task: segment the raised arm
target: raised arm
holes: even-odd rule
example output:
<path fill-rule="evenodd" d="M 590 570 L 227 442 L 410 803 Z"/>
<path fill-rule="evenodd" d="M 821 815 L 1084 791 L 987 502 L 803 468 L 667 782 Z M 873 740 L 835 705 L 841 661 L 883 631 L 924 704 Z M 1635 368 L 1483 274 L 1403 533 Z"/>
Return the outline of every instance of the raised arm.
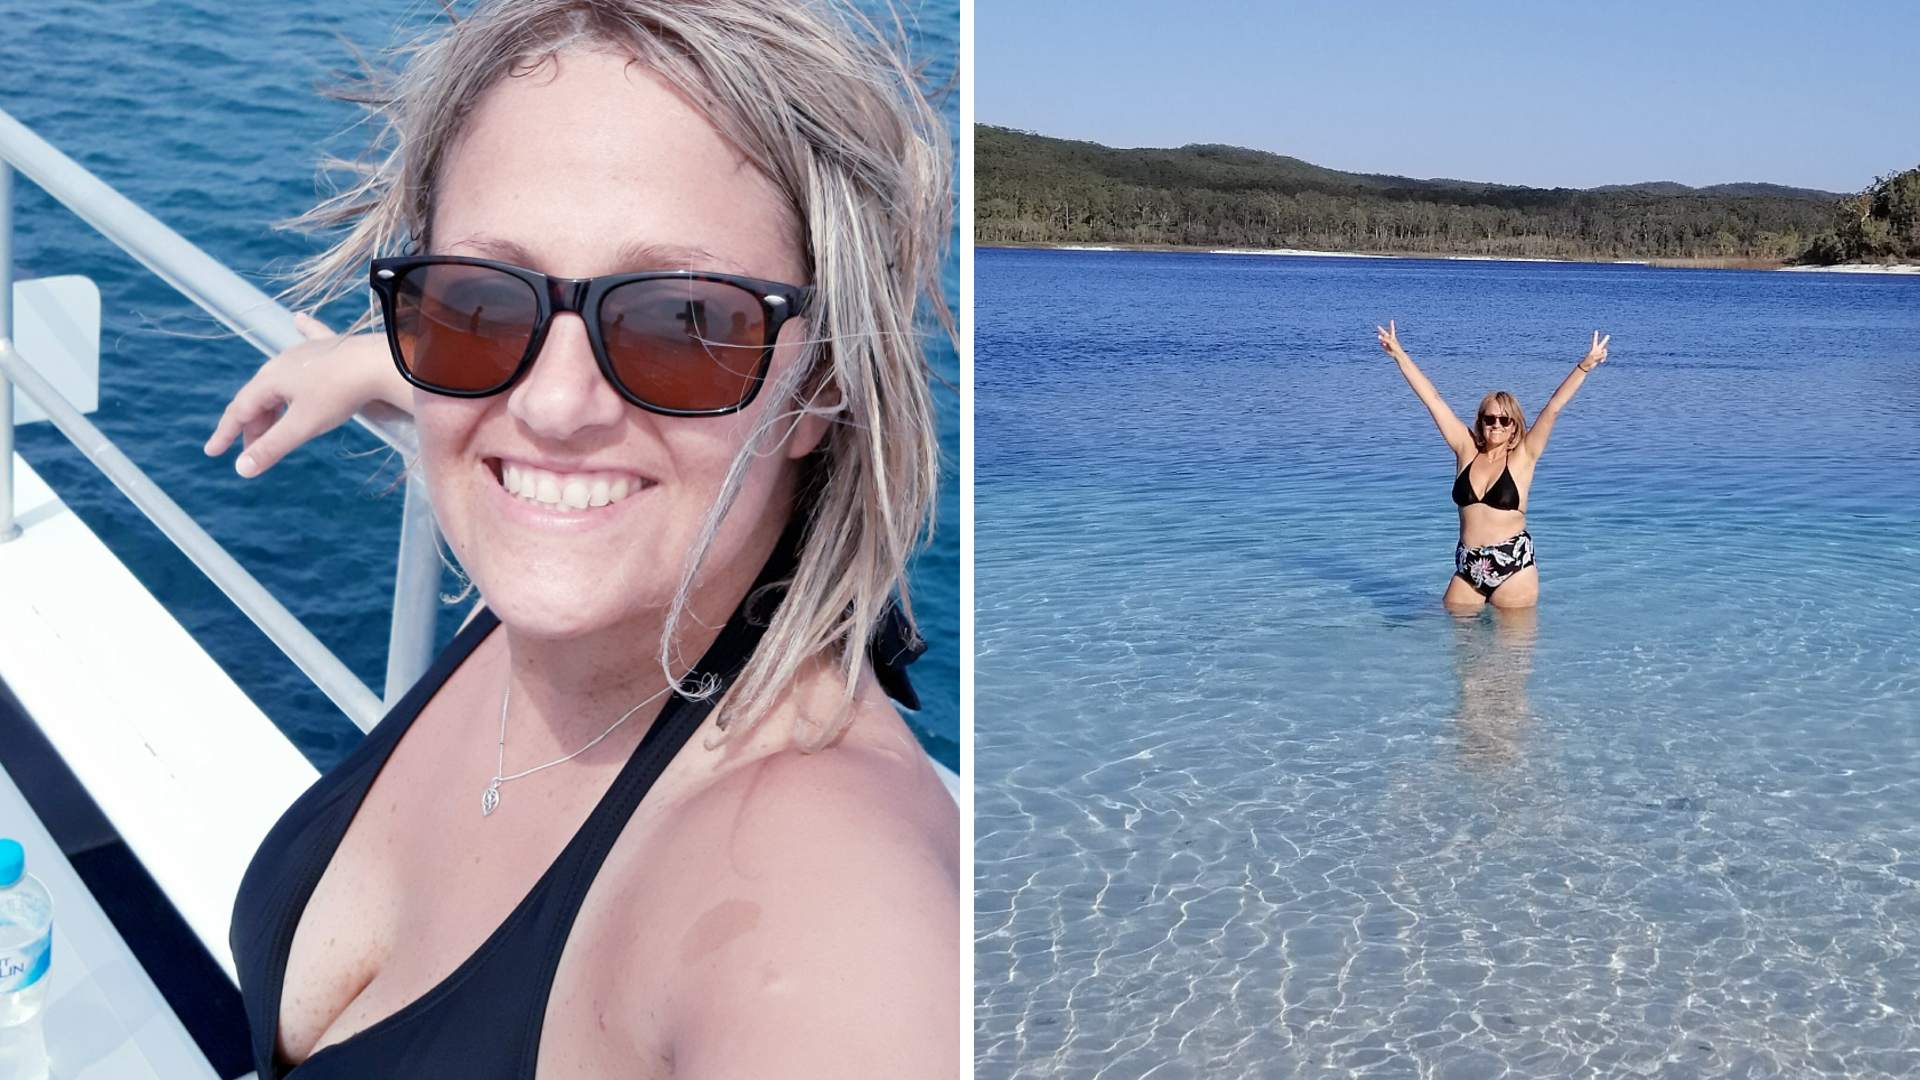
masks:
<path fill-rule="evenodd" d="M 1536 459 L 1543 453 L 1560 410 L 1571 401 L 1589 373 L 1607 359 L 1610 337 L 1595 330 L 1589 350 L 1558 387 L 1531 425 L 1526 438 L 1527 450 Z"/>
<path fill-rule="evenodd" d="M 1448 445 L 1458 453 L 1465 453 L 1473 445 L 1471 432 L 1451 411 L 1432 384 L 1413 362 L 1398 341 L 1396 324 L 1391 319 L 1387 327 L 1376 327 L 1382 348 L 1395 360 L 1400 372 L 1428 410 Z"/>

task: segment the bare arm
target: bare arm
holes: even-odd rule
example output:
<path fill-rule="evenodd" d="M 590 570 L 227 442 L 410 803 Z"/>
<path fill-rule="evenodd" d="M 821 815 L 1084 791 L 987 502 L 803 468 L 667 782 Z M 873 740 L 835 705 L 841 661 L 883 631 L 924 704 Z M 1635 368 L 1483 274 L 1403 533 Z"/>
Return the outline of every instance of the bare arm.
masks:
<path fill-rule="evenodd" d="M 229 403 L 204 449 L 209 456 L 223 453 L 239 438 L 246 449 L 236 462 L 236 469 L 242 477 L 256 477 L 306 441 L 335 428 L 371 402 L 380 401 L 404 412 L 412 411 L 412 391 L 394 365 L 383 334 L 336 335 L 310 315 L 295 314 L 295 322 L 307 340 L 267 360 Z"/>
<path fill-rule="evenodd" d="M 723 940 L 711 931 L 717 916 L 701 915 L 669 955 L 645 958 L 656 965 L 677 962 L 669 1004 L 674 1074 L 686 1080 L 778 1077 L 782 1080 L 959 1080 L 961 1055 L 960 1008 L 963 948 L 959 915 L 958 818 L 949 798 L 905 756 L 920 751 L 904 745 L 901 755 L 839 745 L 807 756 L 788 751 L 737 778 L 747 803 L 711 819 L 725 867 L 686 910 L 724 909 L 739 916 L 737 934 Z M 628 1005 L 660 1011 L 661 1001 Z"/>
<path fill-rule="evenodd" d="M 1393 357 L 1402 375 L 1428 410 L 1448 445 L 1458 453 L 1464 453 L 1473 445 L 1470 431 L 1451 411 L 1433 385 L 1414 363 L 1398 342 L 1396 325 L 1391 319 L 1387 327 L 1376 327 L 1382 348 Z"/>
<path fill-rule="evenodd" d="M 1535 419 L 1528 432 L 1526 442 L 1529 453 L 1536 459 L 1543 453 L 1560 410 L 1571 401 L 1589 373 L 1607 359 L 1610 335 L 1603 335 L 1596 330 L 1588 352 L 1562 382 Z"/>

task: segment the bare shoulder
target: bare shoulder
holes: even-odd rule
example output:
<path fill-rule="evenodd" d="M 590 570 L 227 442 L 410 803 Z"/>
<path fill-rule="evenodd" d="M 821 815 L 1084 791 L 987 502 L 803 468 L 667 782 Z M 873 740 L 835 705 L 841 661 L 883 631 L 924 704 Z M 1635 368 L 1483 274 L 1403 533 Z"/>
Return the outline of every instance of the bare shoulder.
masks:
<path fill-rule="evenodd" d="M 757 749 L 674 803 L 652 854 L 674 866 L 672 941 L 656 941 L 652 965 L 669 965 L 672 1004 L 657 1027 L 679 1077 L 935 1077 L 953 1074 L 960 1057 L 959 811 L 910 733 L 885 699 L 863 691 L 847 735 L 826 749 L 807 754 L 789 746 L 782 717 L 769 717 Z"/>

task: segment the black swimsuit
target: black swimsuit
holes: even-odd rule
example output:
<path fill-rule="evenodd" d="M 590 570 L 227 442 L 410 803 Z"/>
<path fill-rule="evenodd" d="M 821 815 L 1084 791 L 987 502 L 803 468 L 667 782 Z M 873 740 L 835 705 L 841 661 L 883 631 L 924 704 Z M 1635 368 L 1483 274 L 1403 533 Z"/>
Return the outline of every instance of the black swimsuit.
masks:
<path fill-rule="evenodd" d="M 294 934 L 307 904 L 378 772 L 428 700 L 499 622 L 485 609 L 455 639 L 427 673 L 345 759 L 298 798 L 266 837 L 244 876 L 236 900 L 230 939 L 251 1031 L 253 1055 L 261 1080 L 338 1080 L 393 1076 L 419 1080 L 439 1078 L 533 1078 L 553 976 L 578 910 L 599 868 L 640 800 L 716 704 L 719 694 L 697 701 L 673 695 L 585 822 L 516 908 L 463 963 L 419 998 L 343 1041 L 324 1046 L 294 1068 L 276 1059 L 275 1049 L 285 970 Z M 743 668 L 765 630 L 766 599 L 753 605 L 754 620 L 737 610 L 694 670 L 731 682 Z M 886 687 L 906 687 L 902 665 L 917 657 L 924 646 L 899 640 L 900 621 L 890 617 L 870 653 Z M 790 533 L 750 594 L 791 574 L 793 537 Z"/>
<path fill-rule="evenodd" d="M 1520 571 L 1535 564 L 1531 535 L 1524 529 L 1519 534 L 1494 544 L 1471 548 L 1460 543 L 1456 548 L 1456 575 L 1464 580 L 1484 597 L 1490 598 L 1495 590 Z M 1462 508 L 1479 503 L 1501 510 L 1519 510 L 1520 494 L 1509 470 L 1504 466 L 1500 475 L 1484 494 L 1475 494 L 1469 480 L 1472 464 L 1478 457 L 1478 453 L 1458 475 L 1452 491 L 1453 501 Z"/>
<path fill-rule="evenodd" d="M 1453 501 L 1462 508 L 1479 502 L 1498 510 L 1518 510 L 1520 503 L 1520 493 L 1508 469 L 1503 467 L 1502 472 L 1484 494 L 1474 494 L 1469 478 L 1472 465 L 1479 457 L 1478 453 L 1457 476 L 1452 492 Z"/>

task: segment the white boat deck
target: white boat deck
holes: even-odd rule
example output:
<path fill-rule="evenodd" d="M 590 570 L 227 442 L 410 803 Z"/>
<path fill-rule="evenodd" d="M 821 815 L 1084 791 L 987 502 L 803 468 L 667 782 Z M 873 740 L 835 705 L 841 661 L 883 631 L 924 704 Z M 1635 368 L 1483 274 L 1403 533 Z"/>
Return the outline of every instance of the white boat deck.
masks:
<path fill-rule="evenodd" d="M 219 1073 L 213 1068 L 34 813 L 4 768 L 0 768 L 0 833 L 17 838 L 26 848 L 29 872 L 43 881 L 54 898 L 53 961 L 47 974 L 48 996 L 40 1019 L 54 1077 L 69 1080 L 219 1080 Z"/>
<path fill-rule="evenodd" d="M 232 904 L 247 863 L 279 815 L 317 776 L 315 769 L 137 579 L 16 454 L 13 460 L 19 539 L 0 545 L 0 676 L 230 979 L 236 974 L 228 940 Z"/>

